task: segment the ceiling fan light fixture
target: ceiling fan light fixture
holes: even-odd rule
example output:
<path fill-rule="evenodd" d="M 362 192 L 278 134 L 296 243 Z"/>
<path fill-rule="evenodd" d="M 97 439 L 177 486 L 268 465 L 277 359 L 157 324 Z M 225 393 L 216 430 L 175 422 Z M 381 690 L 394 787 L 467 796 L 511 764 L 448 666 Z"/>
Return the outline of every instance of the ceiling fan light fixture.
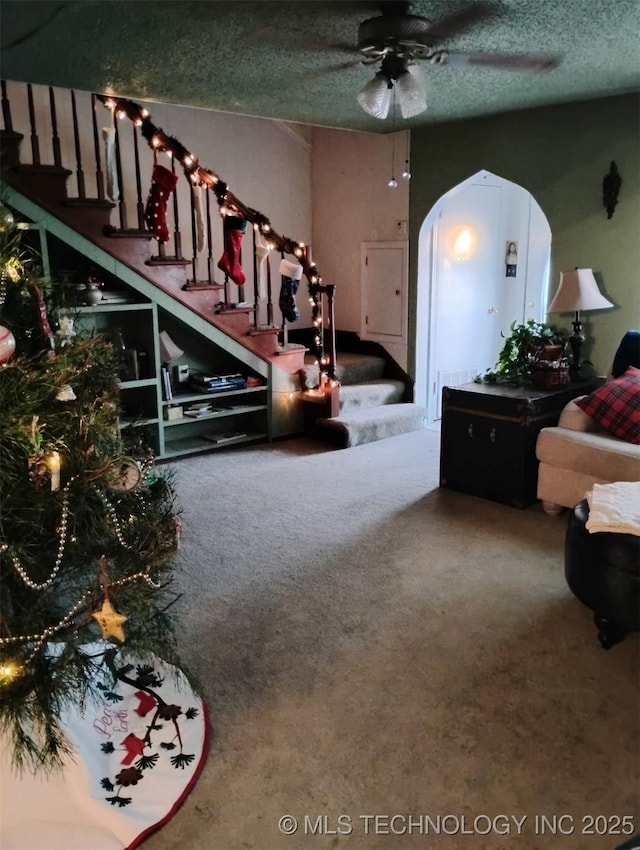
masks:
<path fill-rule="evenodd" d="M 398 76 L 395 83 L 402 116 L 405 119 L 412 118 L 424 112 L 427 108 L 426 96 L 424 91 L 417 79 L 411 74 L 408 69 Z"/>
<path fill-rule="evenodd" d="M 357 101 L 365 112 L 374 117 L 384 120 L 388 115 L 391 102 L 391 94 L 392 90 L 389 78 L 381 72 L 377 72 L 375 77 L 364 85 L 357 97 Z"/>

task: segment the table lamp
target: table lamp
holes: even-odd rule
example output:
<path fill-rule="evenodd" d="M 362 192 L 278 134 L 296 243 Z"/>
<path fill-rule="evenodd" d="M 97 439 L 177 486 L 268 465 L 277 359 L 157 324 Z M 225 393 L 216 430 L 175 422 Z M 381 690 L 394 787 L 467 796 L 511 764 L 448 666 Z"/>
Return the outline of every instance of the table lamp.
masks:
<path fill-rule="evenodd" d="M 547 309 L 547 313 L 575 312 L 575 318 L 572 322 L 573 333 L 568 339 L 572 352 L 572 359 L 571 372 L 575 375 L 580 369 L 580 352 L 585 339 L 580 315 L 580 311 L 587 311 L 610 308 L 615 306 L 600 293 L 592 269 L 582 269 L 576 268 L 561 273 L 559 288 Z"/>

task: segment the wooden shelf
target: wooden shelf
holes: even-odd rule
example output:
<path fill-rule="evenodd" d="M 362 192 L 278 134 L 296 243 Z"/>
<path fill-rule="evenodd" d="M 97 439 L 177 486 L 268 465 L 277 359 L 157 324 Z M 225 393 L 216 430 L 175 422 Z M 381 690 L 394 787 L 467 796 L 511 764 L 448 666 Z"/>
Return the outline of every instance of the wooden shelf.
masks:
<path fill-rule="evenodd" d="M 159 460 L 161 461 L 186 455 L 209 451 L 223 448 L 232 445 L 236 445 L 258 441 L 262 442 L 267 440 L 267 433 L 250 433 L 233 438 L 220 443 L 214 443 L 199 436 L 193 436 L 186 438 L 176 440 L 172 440 L 165 443 L 165 452 Z"/>
<path fill-rule="evenodd" d="M 267 405 L 247 405 L 240 408 L 230 408 L 218 411 L 213 411 L 207 414 L 196 417 L 184 416 L 178 419 L 172 420 L 164 420 L 164 427 L 166 427 L 192 423 L 227 417 L 240 415 L 251 412 L 263 411 L 267 410 Z"/>
<path fill-rule="evenodd" d="M 227 398 L 225 397 L 235 396 L 267 390 L 267 385 L 261 385 L 256 387 L 250 387 L 234 390 L 226 390 L 218 392 L 207 393 L 175 394 L 171 400 L 163 400 L 163 405 L 168 406 L 178 404 L 185 404 L 190 402 L 201 401 L 206 399 Z"/>

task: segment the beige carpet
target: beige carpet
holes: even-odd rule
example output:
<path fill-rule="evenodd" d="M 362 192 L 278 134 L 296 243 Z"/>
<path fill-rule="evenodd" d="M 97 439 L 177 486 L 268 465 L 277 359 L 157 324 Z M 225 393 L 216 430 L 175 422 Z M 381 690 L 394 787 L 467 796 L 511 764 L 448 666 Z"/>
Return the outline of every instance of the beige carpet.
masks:
<path fill-rule="evenodd" d="M 549 519 L 538 506 L 522 511 L 438 488 L 439 434 L 426 430 L 347 450 L 334 450 L 305 438 L 189 459 L 176 464 L 184 530 L 177 584 L 184 594 L 179 603 L 182 656 L 201 680 L 215 730 L 210 755 L 200 779 L 176 818 L 146 841 L 144 850 L 468 850 L 611 850 L 627 838 L 614 816 L 632 815 L 640 832 L 638 801 L 638 635 L 606 651 L 600 649 L 590 614 L 569 592 L 563 576 L 563 543 L 566 518 Z M 544 834 L 536 815 L 562 816 L 563 835 Z M 586 835 L 590 815 L 604 815 L 609 835 Z M 277 828 L 282 816 L 294 816 L 299 828 L 290 836 Z"/>

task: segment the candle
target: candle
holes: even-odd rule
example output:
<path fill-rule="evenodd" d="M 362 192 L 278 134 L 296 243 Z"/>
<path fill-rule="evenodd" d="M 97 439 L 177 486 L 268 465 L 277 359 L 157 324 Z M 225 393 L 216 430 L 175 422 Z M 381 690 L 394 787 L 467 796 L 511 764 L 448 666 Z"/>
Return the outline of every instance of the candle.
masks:
<path fill-rule="evenodd" d="M 56 491 L 60 489 L 60 455 L 58 451 L 52 451 L 47 455 L 46 460 L 47 466 L 49 470 L 51 478 L 51 490 Z"/>

